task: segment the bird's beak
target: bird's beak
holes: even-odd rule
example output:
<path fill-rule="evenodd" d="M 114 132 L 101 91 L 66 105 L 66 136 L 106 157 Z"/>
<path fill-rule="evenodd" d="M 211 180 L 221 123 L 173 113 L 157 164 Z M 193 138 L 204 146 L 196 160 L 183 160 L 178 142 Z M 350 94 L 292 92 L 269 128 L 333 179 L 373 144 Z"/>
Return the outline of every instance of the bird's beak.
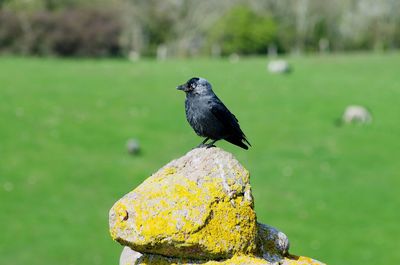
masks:
<path fill-rule="evenodd" d="M 186 92 L 187 91 L 187 87 L 186 84 L 181 85 L 177 86 L 177 90 L 181 90 Z"/>

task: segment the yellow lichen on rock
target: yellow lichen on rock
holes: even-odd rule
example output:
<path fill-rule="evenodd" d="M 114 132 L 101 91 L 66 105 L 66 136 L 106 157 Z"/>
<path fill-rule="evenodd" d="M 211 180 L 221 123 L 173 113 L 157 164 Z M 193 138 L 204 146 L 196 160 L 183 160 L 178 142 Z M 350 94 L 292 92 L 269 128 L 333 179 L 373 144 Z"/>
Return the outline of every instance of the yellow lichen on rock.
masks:
<path fill-rule="evenodd" d="M 308 257 L 300 256 L 293 256 L 289 257 L 286 257 L 284 260 L 283 264 L 286 265 L 324 265 L 324 264 L 318 261 Z"/>
<path fill-rule="evenodd" d="M 132 250 L 126 246 L 121 254 L 120 265 L 179 265 L 196 265 L 200 264 L 205 265 L 274 265 L 278 264 L 283 265 L 325 265 L 322 263 L 317 261 L 310 258 L 304 257 L 300 257 L 294 256 L 285 258 L 278 262 L 271 262 L 264 259 L 263 258 L 250 255 L 235 255 L 229 259 L 219 260 L 198 260 L 179 258 L 170 258 L 158 255 L 146 254 L 141 254 Z"/>
<path fill-rule="evenodd" d="M 164 174 L 168 175 L 172 175 L 176 173 L 176 168 L 172 167 L 165 167 L 164 170 Z"/>
<path fill-rule="evenodd" d="M 135 189 L 122 198 L 110 211 L 110 229 L 114 239 L 121 243 L 143 253 L 154 253 L 166 256 L 177 256 L 191 258 L 227 258 L 232 256 L 236 253 L 244 254 L 256 252 L 256 241 L 257 227 L 249 181 L 249 173 L 232 155 L 217 148 L 211 149 L 195 149 L 182 158 L 173 161 L 161 169 Z M 128 220 L 121 221 L 120 205 L 126 206 Z"/>
<path fill-rule="evenodd" d="M 217 254 L 223 252 L 232 255 L 236 253 L 246 254 L 247 253 L 254 253 L 256 250 L 255 238 L 256 234 L 256 217 L 250 203 L 244 200 L 243 195 L 231 200 L 224 200 L 216 202 L 211 206 L 212 212 L 212 217 L 204 228 L 190 235 L 185 241 L 190 244 L 195 244 L 198 242 L 205 246 L 208 252 Z"/>
<path fill-rule="evenodd" d="M 209 265 L 270 265 L 272 264 L 263 259 L 258 257 L 247 255 L 235 255 L 229 259 L 221 260 L 197 260 L 181 258 L 170 258 L 158 255 L 146 254 L 141 254 L 132 250 L 126 246 L 121 254 L 120 265 L 171 265 L 194 265 L 196 264 Z"/>
<path fill-rule="evenodd" d="M 204 208 L 204 212 L 208 210 L 204 206 L 204 195 L 194 182 L 184 178 L 180 182 L 175 184 L 167 182 L 156 189 L 152 190 L 145 188 L 139 188 L 134 192 L 148 203 L 140 203 L 140 201 L 134 200 L 128 202 L 134 210 L 135 214 L 134 216 L 135 220 L 134 224 L 136 231 L 140 231 L 141 236 L 145 239 L 159 238 L 171 236 L 171 240 L 178 241 L 184 240 L 184 234 L 188 233 L 199 228 L 205 221 L 207 215 L 200 212 L 199 208 Z M 187 205 L 191 205 L 195 210 L 187 211 Z M 186 210 L 186 215 L 180 214 Z"/>
<path fill-rule="evenodd" d="M 201 261 L 201 265 L 260 265 L 271 265 L 263 259 L 252 256 L 240 256 L 236 255 L 232 257 L 232 258 L 220 261 L 211 260 L 207 261 Z M 182 259 L 166 259 L 165 257 L 153 255 L 144 255 L 136 261 L 135 265 L 191 265 L 198 264 L 195 260 Z"/>
<path fill-rule="evenodd" d="M 122 229 L 122 230 L 126 228 L 126 221 L 128 217 L 128 214 L 126 206 L 121 202 L 120 201 L 116 203 L 114 207 L 115 211 L 114 209 L 115 220 L 116 219 L 114 226 L 110 229 L 110 233 L 113 239 L 115 240 L 117 236 L 117 231 Z"/>

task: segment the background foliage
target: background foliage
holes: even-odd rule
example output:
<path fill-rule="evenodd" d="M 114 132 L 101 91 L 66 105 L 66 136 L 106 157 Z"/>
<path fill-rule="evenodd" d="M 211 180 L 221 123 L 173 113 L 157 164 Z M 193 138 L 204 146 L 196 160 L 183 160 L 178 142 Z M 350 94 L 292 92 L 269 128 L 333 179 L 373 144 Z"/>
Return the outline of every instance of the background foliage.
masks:
<path fill-rule="evenodd" d="M 43 55 L 80 56 L 113 56 L 128 55 L 131 51 L 147 56 L 155 56 L 160 47 L 165 47 L 169 56 L 215 55 L 216 49 L 224 55 L 232 53 L 247 54 L 258 54 L 265 53 L 268 46 L 277 47 L 279 52 L 286 52 L 357 50 L 384 50 L 400 48 L 400 2 L 396 0 L 335 0 L 249 0 L 218 1 L 172 0 L 159 1 L 153 0 L 95 0 L 91 1 L 75 0 L 1 0 L 0 5 L 0 52 Z"/>
<path fill-rule="evenodd" d="M 274 21 L 272 18 L 265 16 L 260 16 L 247 7 L 240 6 L 232 9 L 218 20 L 216 24 L 211 28 L 209 33 L 210 37 L 210 42 L 214 44 L 218 43 L 221 47 L 222 54 L 227 55 L 234 53 L 246 54 L 259 53 L 267 53 L 268 45 L 269 43 L 273 43 L 276 39 L 276 26 Z"/>

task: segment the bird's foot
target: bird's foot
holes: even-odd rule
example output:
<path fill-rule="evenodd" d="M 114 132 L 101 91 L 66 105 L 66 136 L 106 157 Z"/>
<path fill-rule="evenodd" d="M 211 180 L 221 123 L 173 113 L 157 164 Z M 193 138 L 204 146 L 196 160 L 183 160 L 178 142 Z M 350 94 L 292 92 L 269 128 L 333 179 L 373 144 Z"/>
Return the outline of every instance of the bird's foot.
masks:
<path fill-rule="evenodd" d="M 209 145 L 205 143 L 210 139 L 208 137 L 206 138 L 196 147 L 194 148 L 203 148 L 208 146 Z"/>
<path fill-rule="evenodd" d="M 208 149 L 212 147 L 216 147 L 214 144 L 219 140 L 213 140 L 213 141 L 208 144 L 207 144 L 206 148 Z"/>

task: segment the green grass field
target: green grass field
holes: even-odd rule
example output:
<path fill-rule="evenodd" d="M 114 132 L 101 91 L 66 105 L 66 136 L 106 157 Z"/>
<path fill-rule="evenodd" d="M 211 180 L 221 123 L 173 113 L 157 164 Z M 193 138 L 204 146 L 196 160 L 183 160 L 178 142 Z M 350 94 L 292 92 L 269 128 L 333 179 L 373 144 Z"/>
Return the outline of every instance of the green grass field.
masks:
<path fill-rule="evenodd" d="M 331 264 L 399 264 L 400 210 L 400 54 L 356 54 L 289 58 L 295 71 L 286 77 L 267 74 L 265 58 L 248 58 L 233 64 L 226 60 L 174 60 L 162 62 L 146 60 L 135 63 L 119 60 L 72 60 L 0 57 L 0 228 L 0 264 L 15 265 L 46 265 L 117 264 L 122 247 L 111 240 L 108 231 L 108 212 L 114 202 L 167 162 L 184 154 L 202 141 L 190 128 L 184 116 L 184 94 L 174 88 L 193 76 L 204 76 L 212 82 L 214 90 L 238 118 L 253 147 L 249 152 L 222 142 L 217 145 L 231 152 L 249 169 L 259 221 L 275 226 L 285 232 L 291 241 L 291 252 L 316 258 Z M 374 121 L 370 126 L 335 126 L 334 122 L 348 104 L 363 104 L 372 110 Z M 125 146 L 127 138 L 139 138 L 143 149 L 142 156 L 134 157 L 127 155 Z"/>

